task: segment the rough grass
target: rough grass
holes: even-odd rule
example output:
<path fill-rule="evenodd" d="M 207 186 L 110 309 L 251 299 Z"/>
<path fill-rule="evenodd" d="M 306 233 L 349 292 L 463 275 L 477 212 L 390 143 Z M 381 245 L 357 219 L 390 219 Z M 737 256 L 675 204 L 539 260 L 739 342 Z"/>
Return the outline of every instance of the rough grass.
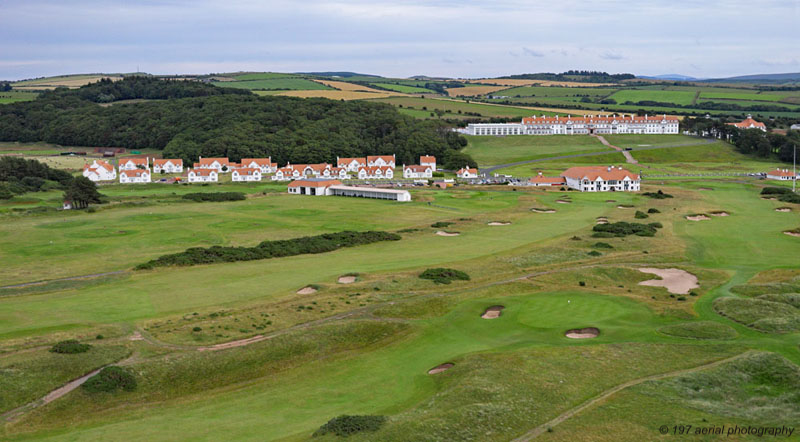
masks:
<path fill-rule="evenodd" d="M 672 336 L 695 339 L 733 339 L 738 335 L 732 327 L 713 321 L 696 321 L 666 326 L 659 329 L 659 332 Z"/>
<path fill-rule="evenodd" d="M 713 306 L 718 313 L 731 319 L 760 331 L 771 333 L 786 333 L 800 330 L 800 310 L 789 303 L 783 302 L 790 300 L 781 298 L 772 298 L 773 300 L 759 298 L 745 299 L 726 297 L 715 299 Z"/>

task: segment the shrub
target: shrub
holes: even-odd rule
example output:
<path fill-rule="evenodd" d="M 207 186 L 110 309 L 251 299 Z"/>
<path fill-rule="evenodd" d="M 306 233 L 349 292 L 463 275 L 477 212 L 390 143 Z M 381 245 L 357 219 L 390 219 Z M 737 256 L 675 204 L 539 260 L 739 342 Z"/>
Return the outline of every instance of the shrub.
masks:
<path fill-rule="evenodd" d="M 321 253 L 333 251 L 343 247 L 350 247 L 382 241 L 393 241 L 402 239 L 400 235 L 381 231 L 368 231 L 364 232 L 344 231 L 342 232 L 303 237 L 285 240 L 265 241 L 254 247 L 231 247 L 215 246 L 208 248 L 194 247 L 182 252 L 162 256 L 156 259 L 136 266 L 137 270 L 151 269 L 162 266 L 190 266 L 200 264 L 257 260 L 299 255 Z"/>
<path fill-rule="evenodd" d="M 634 217 L 637 219 L 642 219 L 649 218 L 649 215 L 641 211 L 637 210 L 635 213 Z"/>
<path fill-rule="evenodd" d="M 646 192 L 642 194 L 644 195 L 654 199 L 660 199 L 673 198 L 673 196 L 669 194 L 664 193 L 661 189 L 656 192 Z"/>
<path fill-rule="evenodd" d="M 245 200 L 246 198 L 245 194 L 240 192 L 217 192 L 215 193 L 190 193 L 182 196 L 183 199 L 191 200 L 197 202 L 210 202 L 233 201 L 238 201 Z"/>
<path fill-rule="evenodd" d="M 202 331 L 202 328 L 198 326 L 196 326 L 192 329 L 194 332 L 198 332 Z"/>
<path fill-rule="evenodd" d="M 800 195 L 792 193 L 788 193 L 786 194 L 780 195 L 778 198 L 779 201 L 784 202 L 798 204 L 800 204 Z"/>
<path fill-rule="evenodd" d="M 96 336 L 96 340 L 100 340 L 104 339 L 104 336 L 102 334 L 99 334 Z"/>
<path fill-rule="evenodd" d="M 124 368 L 116 366 L 110 366 L 104 368 L 97 374 L 88 379 L 82 386 L 86 390 L 90 392 L 111 392 L 120 389 L 127 391 L 132 391 L 136 389 L 137 383 L 133 374 Z"/>
<path fill-rule="evenodd" d="M 385 416 L 373 415 L 341 415 L 330 420 L 313 433 L 314 437 L 320 436 L 331 433 L 341 437 L 345 437 L 363 431 L 377 431 L 385 422 L 387 418 Z"/>
<path fill-rule="evenodd" d="M 49 351 L 54 353 L 69 354 L 74 354 L 87 352 L 92 346 L 88 344 L 83 344 L 76 340 L 67 340 L 56 343 Z"/>
<path fill-rule="evenodd" d="M 766 187 L 761 190 L 761 195 L 773 195 L 788 194 L 793 193 L 790 191 L 792 190 L 787 187 Z"/>
<path fill-rule="evenodd" d="M 587 285 L 586 284 L 585 281 L 579 281 L 579 286 L 583 287 Z"/>
<path fill-rule="evenodd" d="M 622 237 L 630 235 L 645 236 L 651 237 L 655 235 L 656 229 L 661 227 L 660 223 L 642 224 L 638 223 L 618 222 L 605 224 L 598 224 L 593 227 L 594 232 L 593 237 L 603 238 L 604 237 Z"/>
<path fill-rule="evenodd" d="M 419 278 L 432 280 L 436 283 L 441 284 L 449 284 L 454 280 L 471 280 L 468 274 L 459 270 L 444 268 L 432 268 L 424 270 L 419 276 Z"/>
<path fill-rule="evenodd" d="M 603 254 L 600 252 L 595 250 L 591 250 L 593 251 L 588 252 L 588 255 L 593 256 L 600 256 Z"/>
<path fill-rule="evenodd" d="M 444 228 L 454 224 L 453 222 L 446 222 L 440 221 L 442 222 L 437 222 L 431 225 L 431 227 L 436 228 Z"/>
<path fill-rule="evenodd" d="M 661 213 L 660 212 L 658 209 L 654 208 L 649 208 L 647 212 L 649 214 Z"/>
<path fill-rule="evenodd" d="M 593 248 L 602 249 L 611 249 L 615 248 L 611 245 L 607 243 L 603 242 L 598 242 L 592 245 Z"/>

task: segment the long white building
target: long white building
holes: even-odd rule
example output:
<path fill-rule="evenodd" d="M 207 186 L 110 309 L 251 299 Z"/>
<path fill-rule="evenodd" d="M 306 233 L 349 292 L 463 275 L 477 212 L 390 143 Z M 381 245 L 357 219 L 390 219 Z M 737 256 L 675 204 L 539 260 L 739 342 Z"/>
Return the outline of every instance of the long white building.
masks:
<path fill-rule="evenodd" d="M 487 135 L 491 136 L 516 135 L 551 135 L 606 134 L 679 134 L 679 121 L 677 117 L 664 115 L 658 116 L 618 116 L 614 115 L 582 116 L 557 116 L 546 116 L 523 118 L 520 123 L 476 123 L 470 124 L 460 132 L 469 135 Z"/>

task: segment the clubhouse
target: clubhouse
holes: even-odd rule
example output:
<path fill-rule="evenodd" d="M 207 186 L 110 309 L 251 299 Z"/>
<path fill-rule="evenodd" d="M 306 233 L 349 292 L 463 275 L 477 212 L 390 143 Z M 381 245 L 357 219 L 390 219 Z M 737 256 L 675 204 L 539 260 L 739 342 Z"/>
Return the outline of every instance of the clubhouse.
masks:
<path fill-rule="evenodd" d="M 584 192 L 591 192 L 640 191 L 641 176 L 620 167 L 606 166 L 587 166 L 585 167 L 572 167 L 561 173 L 559 177 L 546 177 L 540 173 L 528 181 L 527 185 L 538 187 L 560 187 L 564 186 Z"/>
<path fill-rule="evenodd" d="M 574 116 L 569 115 L 565 117 L 557 116 L 534 116 L 522 119 L 520 123 L 473 123 L 459 131 L 468 135 L 488 135 L 493 136 L 516 135 L 581 135 L 604 134 L 679 134 L 679 118 L 672 116 L 633 116 L 602 115 Z"/>
<path fill-rule="evenodd" d="M 342 196 L 375 199 L 394 200 L 394 201 L 403 202 L 411 201 L 411 196 L 409 192 L 404 190 L 351 186 L 342 185 L 341 181 L 333 179 L 317 178 L 306 178 L 292 181 L 288 186 L 288 193 L 296 195 L 331 196 Z"/>

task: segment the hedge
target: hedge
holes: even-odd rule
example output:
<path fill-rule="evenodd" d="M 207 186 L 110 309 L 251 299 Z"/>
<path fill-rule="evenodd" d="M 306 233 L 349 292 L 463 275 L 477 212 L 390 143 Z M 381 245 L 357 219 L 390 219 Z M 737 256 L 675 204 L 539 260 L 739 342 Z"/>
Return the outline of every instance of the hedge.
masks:
<path fill-rule="evenodd" d="M 182 196 L 183 199 L 191 200 L 197 202 L 210 202 L 233 201 L 238 201 L 245 200 L 246 198 L 245 194 L 240 192 L 229 192 L 205 193 L 199 192 L 201 193 L 189 193 Z"/>
<path fill-rule="evenodd" d="M 134 269 L 143 270 L 166 266 L 189 266 L 203 264 L 257 260 L 308 254 L 324 253 L 336 250 L 343 247 L 349 247 L 383 241 L 390 241 L 400 240 L 401 236 L 393 233 L 378 231 L 355 232 L 350 230 L 342 232 L 303 237 L 285 240 L 265 241 L 254 247 L 231 247 L 215 246 L 208 248 L 195 247 L 182 252 L 166 255 L 139 265 Z"/>

